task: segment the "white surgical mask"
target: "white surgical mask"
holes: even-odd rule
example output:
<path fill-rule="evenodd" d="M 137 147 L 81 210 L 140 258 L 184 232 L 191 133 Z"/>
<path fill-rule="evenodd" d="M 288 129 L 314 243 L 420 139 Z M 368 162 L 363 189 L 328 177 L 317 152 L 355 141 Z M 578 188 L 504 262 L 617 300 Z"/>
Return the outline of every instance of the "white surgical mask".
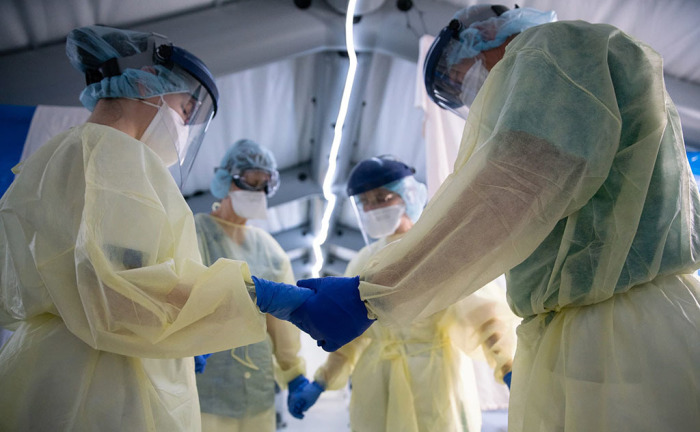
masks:
<path fill-rule="evenodd" d="M 483 85 L 487 77 L 489 72 L 485 67 L 481 59 L 479 59 L 474 63 L 466 73 L 462 81 L 460 99 L 466 107 L 470 107 L 479 91 Z"/>
<path fill-rule="evenodd" d="M 264 192 L 249 191 L 241 190 L 236 190 L 228 193 L 231 200 L 232 206 L 236 214 L 245 219 L 267 219 L 267 198 Z"/>
<path fill-rule="evenodd" d="M 375 238 L 382 238 L 391 235 L 396 231 L 400 224 L 402 215 L 405 213 L 405 204 L 398 204 L 372 210 L 365 212 L 360 212 L 362 226 L 368 236 Z"/>
<path fill-rule="evenodd" d="M 139 101 L 159 109 L 147 128 L 144 132 L 140 140 L 157 154 L 168 167 L 172 166 L 179 161 L 182 163 L 187 152 L 189 128 L 185 124 L 181 116 L 173 109 L 169 106 L 161 96 L 161 105 L 157 105 L 144 100 Z"/>

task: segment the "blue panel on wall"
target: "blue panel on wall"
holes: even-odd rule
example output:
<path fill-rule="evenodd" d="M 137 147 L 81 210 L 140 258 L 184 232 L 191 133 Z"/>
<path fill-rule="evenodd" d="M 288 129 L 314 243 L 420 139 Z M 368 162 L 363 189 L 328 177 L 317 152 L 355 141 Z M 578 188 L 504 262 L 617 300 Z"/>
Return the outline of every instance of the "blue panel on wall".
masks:
<path fill-rule="evenodd" d="M 695 176 L 700 176 L 700 152 L 691 151 L 687 151 L 687 155 L 692 172 Z"/>
<path fill-rule="evenodd" d="M 26 138 L 36 107 L 32 106 L 4 105 L 0 104 L 0 142 L 2 142 L 0 154 L 0 195 L 4 193 L 14 179 L 14 175 L 11 170 L 20 160 Z"/>

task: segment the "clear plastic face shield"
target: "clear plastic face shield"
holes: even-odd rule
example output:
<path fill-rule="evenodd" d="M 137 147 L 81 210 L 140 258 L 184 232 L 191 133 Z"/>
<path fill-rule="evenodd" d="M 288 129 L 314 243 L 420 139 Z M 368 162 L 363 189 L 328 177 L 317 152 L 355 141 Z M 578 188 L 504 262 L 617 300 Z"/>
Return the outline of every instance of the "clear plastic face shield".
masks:
<path fill-rule="evenodd" d="M 379 187 L 358 194 L 351 197 L 351 201 L 360 226 L 361 231 L 366 244 L 370 244 L 370 238 L 377 239 L 383 238 L 394 234 L 401 224 L 401 220 L 406 211 L 406 206 L 403 200 L 399 194 L 383 187 Z"/>
<path fill-rule="evenodd" d="M 483 60 L 483 54 L 480 53 L 471 58 L 464 58 L 456 60 L 453 53 L 458 52 L 462 42 L 459 37 L 462 26 L 457 20 L 452 20 L 448 26 L 443 29 L 433 43 L 426 57 L 424 65 L 424 79 L 427 92 L 431 99 L 442 108 L 449 110 L 466 120 L 469 107 L 485 78 Z"/>
<path fill-rule="evenodd" d="M 163 101 L 178 115 L 175 119 L 177 124 L 177 136 L 172 136 L 173 150 L 177 156 L 175 163 L 167 166 L 179 187 L 183 187 L 201 146 L 204 136 L 215 113 L 216 105 L 211 93 L 201 83 L 186 72 L 183 72 L 190 88 L 190 93 L 176 93 L 163 96 Z"/>
<path fill-rule="evenodd" d="M 501 5 L 478 4 L 468 7 L 458 12 L 448 26 L 444 28 L 436 38 L 428 51 L 424 64 L 424 79 L 426 90 L 430 98 L 441 107 L 452 111 L 466 119 L 467 110 L 471 105 L 486 80 L 489 72 L 486 66 L 486 57 L 484 53 L 508 43 L 508 38 L 534 26 L 556 21 L 556 13 L 549 11 L 545 12 L 530 8 L 516 8 L 511 10 Z"/>
<path fill-rule="evenodd" d="M 140 139 L 143 142 L 159 155 L 173 176 L 178 186 L 182 188 L 190 171 L 206 131 L 217 110 L 218 90 L 211 74 L 204 63 L 188 51 L 172 45 L 164 36 L 153 34 L 148 39 L 148 48 L 142 52 L 130 56 L 111 58 L 95 69 L 86 72 L 87 85 L 106 78 L 128 73 L 129 69 L 148 72 L 158 77 L 153 80 L 158 84 L 157 89 L 145 89 L 146 93 L 140 101 L 157 109 L 156 113 Z"/>

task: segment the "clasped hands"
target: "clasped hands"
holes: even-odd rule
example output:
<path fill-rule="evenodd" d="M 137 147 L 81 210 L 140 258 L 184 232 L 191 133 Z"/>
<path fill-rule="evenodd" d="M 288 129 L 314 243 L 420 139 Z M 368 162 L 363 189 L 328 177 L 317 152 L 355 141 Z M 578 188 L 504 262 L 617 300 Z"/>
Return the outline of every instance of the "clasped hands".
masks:
<path fill-rule="evenodd" d="M 373 322 L 368 316 L 368 312 L 359 294 L 359 278 L 333 277 L 299 280 L 296 286 L 262 279 L 252 276 L 256 291 L 256 302 L 261 311 L 272 315 L 279 319 L 290 321 L 317 341 L 318 346 L 328 352 L 334 351 L 363 333 Z"/>

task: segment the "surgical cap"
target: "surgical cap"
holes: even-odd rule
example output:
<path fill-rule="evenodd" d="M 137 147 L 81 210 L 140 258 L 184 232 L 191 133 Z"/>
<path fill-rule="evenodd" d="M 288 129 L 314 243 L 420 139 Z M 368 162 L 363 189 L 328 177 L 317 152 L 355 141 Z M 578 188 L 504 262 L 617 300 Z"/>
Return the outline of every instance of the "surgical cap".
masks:
<path fill-rule="evenodd" d="M 71 64 L 81 72 L 97 69 L 109 59 L 127 57 L 147 51 L 149 47 L 149 40 L 153 40 L 155 34 L 113 28 L 104 26 L 89 26 L 72 30 L 67 37 L 66 52 Z M 148 70 L 131 68 L 127 68 L 118 75 L 104 78 L 100 81 L 88 85 L 81 93 L 80 101 L 91 112 L 99 99 L 124 97 L 137 98 L 145 98 L 167 94 L 185 92 L 189 91 L 187 73 L 179 69 L 171 70 L 161 65 L 148 65 Z"/>
<path fill-rule="evenodd" d="M 243 139 L 234 143 L 232 147 L 227 151 L 221 161 L 220 165 L 215 171 L 215 175 L 211 182 L 210 188 L 212 195 L 219 199 L 223 199 L 227 196 L 234 176 L 239 175 L 247 170 L 261 170 L 270 174 L 274 183 L 278 178 L 277 165 L 273 154 L 255 142 L 247 139 Z M 271 195 L 275 191 L 270 191 L 267 195 Z"/>
<path fill-rule="evenodd" d="M 508 37 L 538 25 L 556 21 L 557 17 L 554 11 L 543 12 L 532 8 L 518 8 L 506 11 L 499 16 L 491 17 L 484 20 L 479 19 L 484 16 L 484 11 L 491 5 L 476 5 L 460 10 L 455 14 L 454 19 L 458 20 L 465 28 L 460 31 L 459 38 L 462 43 L 452 45 L 452 52 L 447 53 L 448 64 L 454 64 L 465 58 L 473 58 L 481 52 L 501 46 Z"/>

